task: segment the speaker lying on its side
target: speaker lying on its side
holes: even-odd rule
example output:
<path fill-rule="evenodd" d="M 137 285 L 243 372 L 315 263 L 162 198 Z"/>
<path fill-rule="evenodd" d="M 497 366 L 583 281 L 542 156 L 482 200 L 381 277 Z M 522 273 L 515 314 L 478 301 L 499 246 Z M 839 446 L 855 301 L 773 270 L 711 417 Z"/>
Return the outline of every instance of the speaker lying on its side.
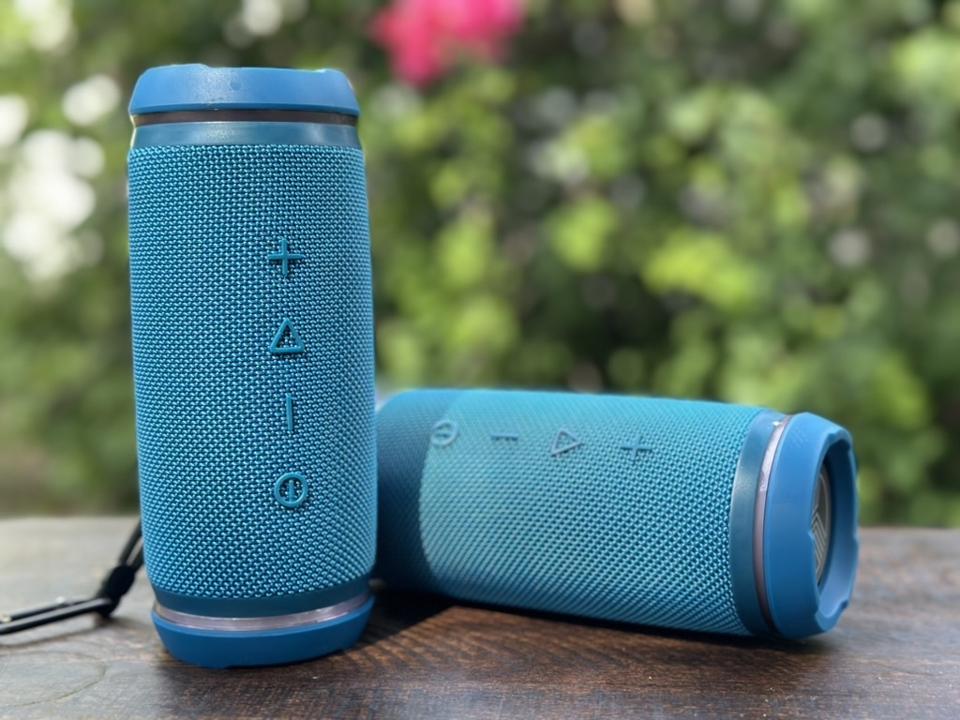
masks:
<path fill-rule="evenodd" d="M 784 415 L 759 408 L 696 401 L 519 391 L 467 390 L 418 390 L 396 396 L 381 411 L 378 418 L 380 522 L 376 573 L 393 586 L 439 592 L 466 600 L 617 621 L 712 632 L 802 637 L 831 629 L 848 603 L 858 562 L 856 468 L 850 434 L 840 426 L 813 414 Z"/>

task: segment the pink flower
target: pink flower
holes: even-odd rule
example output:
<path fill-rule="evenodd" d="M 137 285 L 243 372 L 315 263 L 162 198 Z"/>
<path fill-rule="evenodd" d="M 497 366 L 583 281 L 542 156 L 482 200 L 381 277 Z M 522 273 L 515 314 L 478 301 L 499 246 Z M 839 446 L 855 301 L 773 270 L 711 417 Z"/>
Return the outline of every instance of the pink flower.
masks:
<path fill-rule="evenodd" d="M 372 36 L 390 52 L 392 66 L 396 74 L 412 84 L 425 85 L 439 77 L 462 54 L 486 60 L 496 60 L 502 55 L 504 42 L 519 29 L 524 15 L 521 0 L 394 0 L 392 5 L 384 9 L 375 17 L 371 26 Z"/>

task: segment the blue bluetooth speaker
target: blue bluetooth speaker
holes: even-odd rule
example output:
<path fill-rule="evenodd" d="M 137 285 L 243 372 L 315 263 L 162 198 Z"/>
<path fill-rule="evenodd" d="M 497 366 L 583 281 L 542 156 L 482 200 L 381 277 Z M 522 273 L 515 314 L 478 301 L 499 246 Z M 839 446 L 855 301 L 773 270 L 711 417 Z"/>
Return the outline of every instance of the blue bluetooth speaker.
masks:
<path fill-rule="evenodd" d="M 845 429 L 815 415 L 804 413 L 788 416 L 758 408 L 694 401 L 518 391 L 464 390 L 423 390 L 400 394 L 383 407 L 378 418 L 380 519 L 377 573 L 394 586 L 444 593 L 465 600 L 664 627 L 735 634 L 773 634 L 794 638 L 826 631 L 834 625 L 850 599 L 857 561 L 857 502 L 851 438 Z"/>
<path fill-rule="evenodd" d="M 284 663 L 322 655 L 352 645 L 362 632 L 371 608 L 367 579 L 374 559 L 376 510 L 373 333 L 369 236 L 364 161 L 356 130 L 358 106 L 347 79 L 341 72 L 183 65 L 154 68 L 140 76 L 130 106 L 135 128 L 129 160 L 131 294 L 140 491 L 146 568 L 156 596 L 153 620 L 169 652 L 187 662 L 214 667 Z"/>

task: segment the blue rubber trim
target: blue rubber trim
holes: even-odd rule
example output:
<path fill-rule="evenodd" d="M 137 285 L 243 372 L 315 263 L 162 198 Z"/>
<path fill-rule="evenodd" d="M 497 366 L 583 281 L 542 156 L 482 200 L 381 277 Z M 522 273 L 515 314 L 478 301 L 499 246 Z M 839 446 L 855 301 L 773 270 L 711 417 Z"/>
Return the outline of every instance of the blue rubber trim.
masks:
<path fill-rule="evenodd" d="M 750 633 L 757 635 L 767 635 L 773 632 L 763 617 L 758 595 L 756 574 L 754 570 L 754 526 L 757 492 L 763 459 L 774 430 L 774 423 L 784 418 L 782 414 L 770 411 L 761 411 L 749 427 L 736 470 L 732 494 L 730 518 L 731 573 L 733 581 L 734 602 L 741 621 Z"/>
<path fill-rule="evenodd" d="M 131 115 L 180 111 L 238 109 L 260 109 L 322 111 L 359 116 L 359 105 L 349 81 L 341 71 L 333 69 L 306 70 L 274 68 L 237 68 L 211 67 L 201 64 L 183 64 L 150 68 L 139 77 L 132 93 L 129 109 Z"/>
<path fill-rule="evenodd" d="M 209 145 L 245 145 L 260 144 L 283 145 L 321 145 L 360 148 L 360 143 L 356 127 L 350 125 L 311 123 L 236 121 L 212 121 L 204 122 L 164 123 L 142 126 L 135 129 L 132 144 L 133 149 L 152 146 Z"/>
<path fill-rule="evenodd" d="M 362 607 L 342 617 L 306 627 L 258 632 L 231 632 L 200 630 L 181 626 L 163 619 L 153 612 L 152 619 L 164 645 L 172 655 L 183 662 L 210 668 L 276 665 L 291 663 L 315 658 L 348 648 L 356 643 L 366 627 L 374 601 L 372 596 Z"/>
<path fill-rule="evenodd" d="M 858 561 L 856 469 L 851 436 L 844 428 L 813 414 L 803 413 L 792 417 L 781 439 L 771 472 L 765 515 L 763 562 L 771 616 L 779 634 L 791 638 L 799 638 L 827 631 L 835 625 L 851 597 Z M 831 479 L 832 529 L 829 554 L 821 586 L 816 581 L 815 541 L 810 527 L 819 471 L 824 462 Z"/>
<path fill-rule="evenodd" d="M 213 617 L 260 617 L 304 612 L 334 605 L 366 592 L 369 586 L 369 576 L 365 575 L 349 582 L 312 592 L 263 598 L 205 598 L 188 596 L 169 592 L 154 587 L 154 592 L 159 603 L 167 608 L 180 612 Z"/>

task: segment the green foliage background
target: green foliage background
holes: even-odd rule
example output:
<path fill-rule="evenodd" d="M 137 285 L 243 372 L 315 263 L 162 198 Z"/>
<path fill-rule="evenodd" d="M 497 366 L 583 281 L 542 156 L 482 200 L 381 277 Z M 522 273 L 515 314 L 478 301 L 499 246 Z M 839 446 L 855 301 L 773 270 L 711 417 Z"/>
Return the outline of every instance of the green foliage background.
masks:
<path fill-rule="evenodd" d="M 498 67 L 462 61 L 446 78 L 421 93 L 398 82 L 366 30 L 378 3 L 274 0 L 273 28 L 244 29 L 241 2 L 83 0 L 40 3 L 69 11 L 70 30 L 45 50 L 40 20 L 25 18 L 24 1 L 0 0 L 0 93 L 21 95 L 30 117 L 19 141 L 0 149 L 0 513 L 129 509 L 136 503 L 127 272 L 125 156 L 130 130 L 124 107 L 137 74 L 152 64 L 193 61 L 222 65 L 339 66 L 353 78 L 365 112 L 360 130 L 368 155 L 375 264 L 379 377 L 382 392 L 413 385 L 514 385 L 702 397 L 822 413 L 851 427 L 859 446 L 863 521 L 960 525 L 960 171 L 960 3 L 899 0 L 848 3 L 825 0 L 649 0 L 530 2 L 526 23 Z M 62 239 L 74 260 L 69 271 L 41 278 L 4 246 L 31 241 L 16 234 L 17 173 L 32 134 L 44 129 L 94 141 L 102 150 L 102 168 L 86 179 L 97 199 L 91 215 Z M 64 91 L 98 73 L 116 80 L 120 102 L 93 124 L 73 125 L 64 110 Z M 50 187 L 51 210 L 61 200 Z"/>

